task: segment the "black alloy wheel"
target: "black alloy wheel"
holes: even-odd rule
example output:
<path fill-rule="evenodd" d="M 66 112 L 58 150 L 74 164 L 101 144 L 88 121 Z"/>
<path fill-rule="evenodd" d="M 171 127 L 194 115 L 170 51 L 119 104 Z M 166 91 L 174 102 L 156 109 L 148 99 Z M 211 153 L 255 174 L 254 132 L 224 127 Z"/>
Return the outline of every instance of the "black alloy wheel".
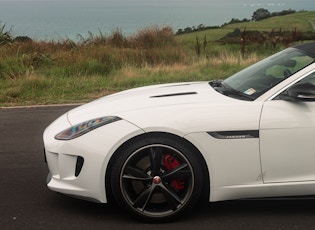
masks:
<path fill-rule="evenodd" d="M 180 141 L 168 138 L 158 137 L 150 137 L 138 141 L 129 146 L 119 155 L 113 168 L 112 179 L 113 194 L 119 204 L 123 206 L 132 213 L 144 220 L 154 221 L 158 220 L 160 221 L 167 220 L 176 216 L 197 200 L 201 193 L 202 184 L 201 184 L 203 176 L 194 150 Z"/>

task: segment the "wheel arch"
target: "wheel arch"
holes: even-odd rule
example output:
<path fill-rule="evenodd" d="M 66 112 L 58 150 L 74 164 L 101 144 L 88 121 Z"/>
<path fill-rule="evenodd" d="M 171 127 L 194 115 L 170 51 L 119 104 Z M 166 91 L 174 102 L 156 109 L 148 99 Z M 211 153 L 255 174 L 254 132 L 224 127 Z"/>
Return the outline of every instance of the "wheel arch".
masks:
<path fill-rule="evenodd" d="M 111 182 L 110 173 L 112 169 L 114 163 L 119 153 L 133 143 L 141 139 L 149 137 L 158 137 L 163 136 L 178 140 L 183 144 L 184 144 L 194 152 L 202 169 L 202 173 L 205 181 L 201 196 L 200 195 L 200 200 L 202 203 L 209 202 L 210 188 L 210 183 L 209 170 L 206 161 L 201 153 L 195 145 L 188 140 L 184 138 L 174 134 L 165 132 L 151 132 L 147 133 L 140 134 L 128 140 L 119 146 L 114 152 L 109 161 L 105 174 L 105 183 L 107 202 L 111 204 L 114 200 L 111 187 Z"/>

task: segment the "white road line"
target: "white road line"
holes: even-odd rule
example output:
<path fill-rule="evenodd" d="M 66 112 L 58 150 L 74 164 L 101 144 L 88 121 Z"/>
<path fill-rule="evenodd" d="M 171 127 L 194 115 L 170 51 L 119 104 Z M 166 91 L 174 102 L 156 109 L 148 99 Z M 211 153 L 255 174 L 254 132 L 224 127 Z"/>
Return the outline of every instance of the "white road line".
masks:
<path fill-rule="evenodd" d="M 43 105 L 39 105 L 23 106 L 12 106 L 4 107 L 0 107 L 0 109 L 11 109 L 28 108 L 39 108 L 44 107 L 42 108 L 49 107 L 58 107 L 75 106 L 79 106 L 85 104 L 83 103 L 76 103 L 72 104 L 57 104 Z"/>

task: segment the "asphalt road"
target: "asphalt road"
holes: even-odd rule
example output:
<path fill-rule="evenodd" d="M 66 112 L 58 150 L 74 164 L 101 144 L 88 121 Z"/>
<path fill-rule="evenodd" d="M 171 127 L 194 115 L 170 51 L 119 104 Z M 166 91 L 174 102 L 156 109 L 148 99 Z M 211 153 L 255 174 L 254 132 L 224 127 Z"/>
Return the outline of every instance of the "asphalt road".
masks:
<path fill-rule="evenodd" d="M 191 211 L 180 219 L 172 223 L 150 224 L 139 222 L 112 205 L 92 203 L 64 196 L 51 191 L 47 188 L 45 183 L 48 170 L 44 160 L 43 153 L 42 134 L 46 126 L 55 119 L 73 106 L 54 107 L 14 108 L 0 108 L 0 229 L 135 229 L 139 230 L 144 229 L 213 229 L 217 230 L 224 229 L 278 229 L 315 229 L 315 200 L 277 201 L 232 201 L 209 204 Z"/>

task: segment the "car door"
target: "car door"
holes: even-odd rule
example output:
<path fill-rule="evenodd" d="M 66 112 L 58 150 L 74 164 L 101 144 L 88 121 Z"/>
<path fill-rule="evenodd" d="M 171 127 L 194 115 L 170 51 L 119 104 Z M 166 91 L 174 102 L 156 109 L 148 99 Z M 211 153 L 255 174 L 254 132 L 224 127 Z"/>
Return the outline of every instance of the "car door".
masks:
<path fill-rule="evenodd" d="M 281 99 L 281 96 L 265 102 L 263 107 L 260 125 L 260 147 L 262 172 L 264 183 L 291 182 L 315 181 L 315 101 L 311 100 L 307 101 L 303 100 L 292 100 L 292 101 Z M 308 82 L 315 86 L 315 73 L 313 72 L 297 83 L 304 82 Z"/>

